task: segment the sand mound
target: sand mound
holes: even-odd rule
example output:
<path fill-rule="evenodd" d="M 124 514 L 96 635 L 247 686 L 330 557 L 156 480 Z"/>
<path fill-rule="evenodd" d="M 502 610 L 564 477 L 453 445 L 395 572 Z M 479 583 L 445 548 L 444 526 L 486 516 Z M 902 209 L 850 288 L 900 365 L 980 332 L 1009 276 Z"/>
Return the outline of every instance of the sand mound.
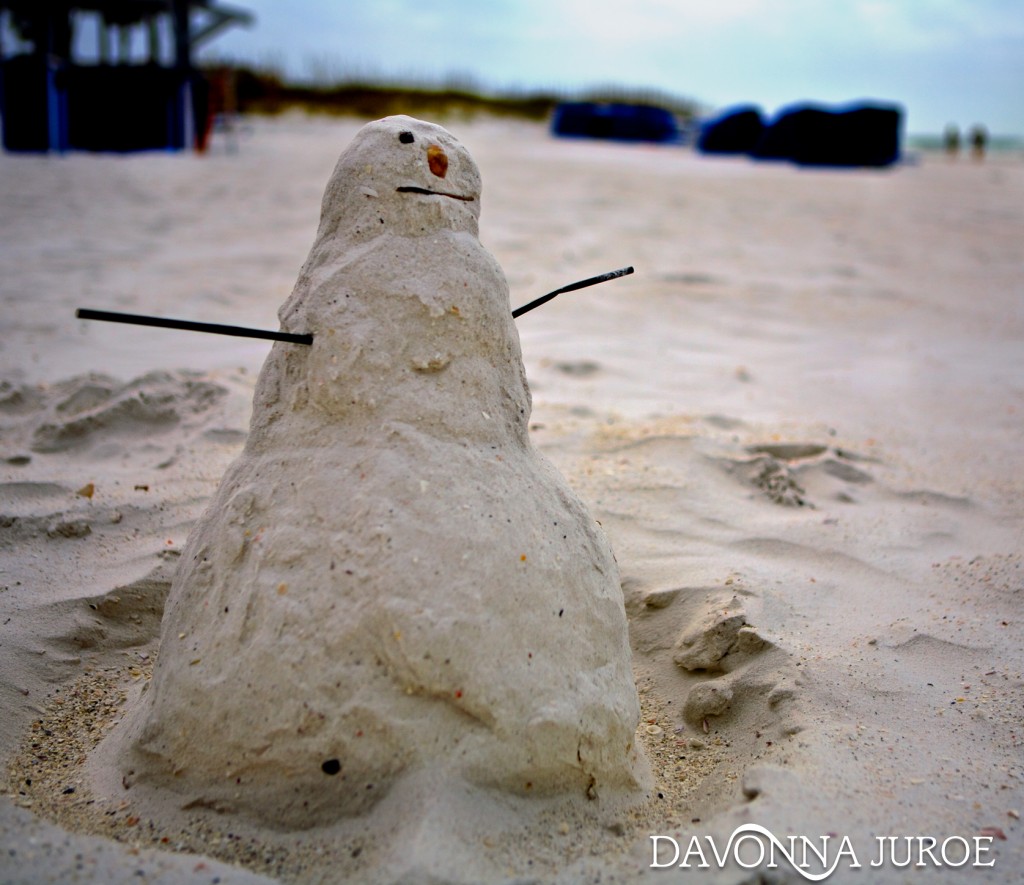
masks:
<path fill-rule="evenodd" d="M 646 799 L 647 769 L 634 739 L 639 716 L 617 567 L 606 540 L 577 497 L 527 439 L 530 402 L 504 276 L 476 238 L 480 177 L 467 151 L 442 128 L 399 116 L 365 126 L 342 155 L 325 192 L 319 233 L 281 318 L 284 328 L 313 334 L 313 346 L 275 345 L 257 382 L 249 439 L 191 534 L 172 585 L 152 684 L 112 740 L 123 788 L 188 809 L 207 808 L 285 830 L 328 825 L 386 807 L 374 830 L 393 832 L 395 808 L 420 820 L 429 814 L 419 803 L 465 805 L 474 789 L 498 797 L 551 797 L 597 812 Z M 423 842 L 465 843 L 468 835 L 450 820 Z M 74 395 L 91 411 L 98 395 L 85 388 Z M 466 815 L 468 826 L 494 798 Z"/>

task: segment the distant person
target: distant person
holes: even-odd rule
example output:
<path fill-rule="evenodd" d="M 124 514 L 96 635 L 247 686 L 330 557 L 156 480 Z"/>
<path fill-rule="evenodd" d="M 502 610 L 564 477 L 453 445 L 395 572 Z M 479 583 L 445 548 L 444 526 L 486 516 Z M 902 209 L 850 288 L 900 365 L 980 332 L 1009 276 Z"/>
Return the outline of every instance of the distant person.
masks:
<path fill-rule="evenodd" d="M 943 138 L 944 148 L 946 153 L 952 160 L 958 156 L 960 148 L 960 133 L 958 128 L 955 124 L 951 124 L 946 127 Z"/>
<path fill-rule="evenodd" d="M 977 160 L 981 160 L 984 158 L 988 136 L 986 129 L 980 125 L 976 125 L 971 131 L 970 136 L 970 140 L 972 156 Z"/>

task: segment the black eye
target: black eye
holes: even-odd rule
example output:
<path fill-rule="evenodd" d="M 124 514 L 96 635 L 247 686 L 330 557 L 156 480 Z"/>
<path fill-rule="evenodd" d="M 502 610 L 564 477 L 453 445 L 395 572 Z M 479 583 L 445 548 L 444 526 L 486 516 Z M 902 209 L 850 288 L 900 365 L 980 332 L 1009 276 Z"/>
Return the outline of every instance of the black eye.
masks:
<path fill-rule="evenodd" d="M 405 144 L 409 144 L 414 142 L 414 134 L 408 131 L 404 131 L 400 133 L 399 138 L 400 142 Z"/>

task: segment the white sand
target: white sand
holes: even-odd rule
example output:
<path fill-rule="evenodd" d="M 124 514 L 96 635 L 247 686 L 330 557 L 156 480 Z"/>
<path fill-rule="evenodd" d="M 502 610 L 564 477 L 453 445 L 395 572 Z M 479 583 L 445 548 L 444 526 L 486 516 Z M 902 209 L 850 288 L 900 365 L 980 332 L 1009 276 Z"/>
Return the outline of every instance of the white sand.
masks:
<path fill-rule="evenodd" d="M 952 163 L 938 157 L 890 171 L 815 171 L 696 157 L 686 150 L 553 140 L 540 128 L 518 123 L 444 121 L 476 158 L 483 176 L 482 240 L 506 270 L 515 306 L 572 280 L 633 263 L 635 276 L 562 297 L 517 321 L 534 401 L 532 435 L 605 527 L 622 573 L 644 716 L 640 729 L 663 793 L 642 816 L 597 832 L 573 820 L 549 820 L 547 829 L 465 846 L 464 881 L 676 881 L 697 871 L 651 870 L 651 834 L 726 838 L 740 822 L 757 822 L 778 835 L 849 836 L 863 868 L 841 867 L 829 881 L 1016 881 L 1024 861 L 1019 813 L 1024 805 L 1024 567 L 1024 260 L 1024 166 L 1018 158 Z M 172 837 L 134 815 L 129 798 L 92 796 L 82 770 L 90 747 L 147 678 L 170 574 L 189 530 L 244 440 L 255 374 L 269 348 L 261 342 L 75 321 L 77 305 L 272 328 L 315 234 L 321 192 L 338 154 L 360 122 L 254 121 L 238 155 L 93 157 L 0 157 L 0 472 L 0 754 L 13 770 L 1 808 L 0 881 L 141 881 L 257 881 L 209 858 L 156 851 L 159 845 L 240 860 L 288 881 L 363 881 L 370 861 L 318 862 L 313 835 L 251 850 L 209 830 Z M 972 837 L 996 832 L 985 869 L 869 869 L 879 836 Z M 423 846 L 382 845 L 372 834 L 365 855 L 412 858 L 408 881 L 426 881 Z M 69 833 L 31 816 L 32 809 L 90 833 L 114 833 L 124 844 Z M 471 807 L 432 811 L 469 820 Z M 734 867 L 722 881 L 752 876 Z"/>

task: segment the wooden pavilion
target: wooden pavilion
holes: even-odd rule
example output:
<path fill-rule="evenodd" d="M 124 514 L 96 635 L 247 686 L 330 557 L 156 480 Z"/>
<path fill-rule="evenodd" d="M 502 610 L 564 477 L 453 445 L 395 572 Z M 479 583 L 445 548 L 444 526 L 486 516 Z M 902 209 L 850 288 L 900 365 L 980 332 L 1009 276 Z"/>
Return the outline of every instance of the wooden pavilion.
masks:
<path fill-rule="evenodd" d="M 0 105 L 4 147 L 10 151 L 119 151 L 202 148 L 210 126 L 209 85 L 194 66 L 194 51 L 228 25 L 252 23 L 252 15 L 212 0 L 0 0 Z"/>

